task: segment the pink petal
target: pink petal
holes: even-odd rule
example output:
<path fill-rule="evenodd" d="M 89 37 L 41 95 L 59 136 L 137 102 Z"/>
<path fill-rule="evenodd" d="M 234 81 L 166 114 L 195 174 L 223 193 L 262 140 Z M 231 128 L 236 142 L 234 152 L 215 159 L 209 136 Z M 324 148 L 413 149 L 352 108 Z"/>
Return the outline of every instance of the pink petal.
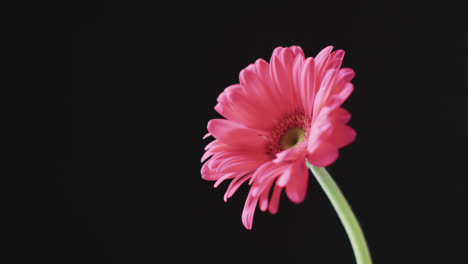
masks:
<path fill-rule="evenodd" d="M 305 141 L 301 143 L 296 147 L 287 149 L 276 154 L 276 158 L 272 161 L 275 163 L 279 163 L 287 161 L 294 161 L 301 158 L 304 158 L 305 152 L 306 152 L 307 142 Z"/>
<path fill-rule="evenodd" d="M 217 180 L 223 175 L 213 170 L 208 167 L 208 163 L 204 163 L 201 169 L 201 174 L 203 179 L 206 180 Z"/>
<path fill-rule="evenodd" d="M 341 50 L 337 50 L 330 54 L 330 58 L 328 62 L 327 68 L 329 69 L 333 69 L 338 70 L 341 66 L 345 53 L 344 51 L 340 49 Z"/>
<path fill-rule="evenodd" d="M 239 83 L 228 87 L 220 95 L 218 98 L 218 103 L 215 107 L 216 111 L 226 118 L 235 121 L 248 127 L 261 130 L 271 126 L 271 122 L 266 118 L 264 113 L 265 111 L 261 104 L 258 104 L 258 100 L 252 100 L 252 96 L 248 90 L 247 94 Z"/>
<path fill-rule="evenodd" d="M 344 124 L 350 121 L 351 117 L 351 114 L 345 109 L 340 107 L 335 109 L 333 114 L 333 118 L 335 122 L 343 123 Z"/>
<path fill-rule="evenodd" d="M 307 101 L 308 97 L 306 96 L 308 95 L 303 93 L 300 76 L 301 70 L 303 66 L 304 61 L 304 57 L 300 55 L 297 55 L 293 63 L 292 68 L 292 77 L 294 90 L 294 97 L 295 103 L 297 106 L 298 110 L 305 112 L 307 108 L 307 105 L 303 103 Z"/>
<path fill-rule="evenodd" d="M 262 174 L 264 174 L 264 172 L 269 170 L 275 167 L 272 161 L 268 161 L 270 162 L 267 162 L 258 167 L 253 174 L 251 179 L 250 180 L 249 184 L 253 184 L 252 183 L 257 180 L 257 178 L 261 177 Z"/>
<path fill-rule="evenodd" d="M 239 187 L 249 179 L 250 179 L 251 175 L 252 174 L 242 175 L 243 174 L 236 176 L 237 177 L 233 179 L 227 189 L 224 196 L 224 201 L 227 202 L 227 199 L 232 197 Z"/>
<path fill-rule="evenodd" d="M 344 85 L 343 89 L 333 96 L 333 99 L 338 100 L 334 102 L 336 103 L 329 105 L 332 107 L 338 106 L 340 105 L 349 98 L 354 89 L 354 85 L 352 83 L 348 83 Z"/>
<path fill-rule="evenodd" d="M 208 122 L 208 131 L 217 139 L 226 144 L 233 146 L 254 148 L 258 148 L 263 146 L 264 142 L 263 138 L 259 136 L 258 132 L 257 132 L 242 125 L 233 121 L 224 119 L 213 119 Z"/>
<path fill-rule="evenodd" d="M 285 190 L 288 197 L 291 201 L 297 204 L 303 202 L 305 198 L 307 192 L 308 184 L 308 180 L 309 176 L 305 161 L 297 161 L 291 165 L 291 176 L 287 185 L 286 186 Z"/>
<path fill-rule="evenodd" d="M 257 196 L 266 188 L 270 182 L 274 180 L 282 174 L 286 168 L 285 166 L 273 166 L 275 167 L 271 167 L 267 170 L 266 170 L 255 179 L 252 186 L 251 187 L 251 194 Z"/>
<path fill-rule="evenodd" d="M 242 163 L 247 164 L 247 163 L 251 163 L 255 164 L 255 168 L 268 161 L 269 160 L 267 155 L 262 153 L 258 154 L 254 152 L 255 153 L 243 152 L 244 151 L 238 152 L 234 152 L 234 151 L 230 153 L 230 156 L 227 156 L 218 164 L 219 170 L 223 171 L 225 167 L 232 167 Z"/>
<path fill-rule="evenodd" d="M 299 55 L 302 57 L 304 57 L 304 53 L 301 47 L 294 45 L 292 46 L 289 47 L 289 48 L 292 52 L 293 53 L 293 57 L 297 57 Z"/>
<path fill-rule="evenodd" d="M 329 119 L 330 114 L 332 110 L 328 108 L 324 108 L 315 118 L 312 122 L 309 137 L 307 140 L 307 151 L 312 152 L 318 144 L 319 144 L 323 141 L 325 137 L 332 133 L 333 129 L 333 121 Z"/>
<path fill-rule="evenodd" d="M 299 80 L 300 82 L 299 75 L 301 70 L 304 62 L 304 57 L 299 55 L 297 56 L 296 56 L 292 64 L 292 75 L 293 83 L 295 88 L 299 87 Z"/>
<path fill-rule="evenodd" d="M 263 192 L 261 194 L 259 198 L 259 206 L 260 210 L 264 212 L 265 211 L 268 209 L 268 201 L 270 193 L 271 187 L 272 186 L 274 181 L 270 181 L 270 182 Z"/>
<path fill-rule="evenodd" d="M 326 105 L 327 99 L 329 96 L 333 88 L 333 85 L 335 81 L 337 73 L 337 71 L 332 69 L 327 71 L 320 85 L 320 87 L 314 99 L 313 116 L 317 115 L 320 110 Z"/>
<path fill-rule="evenodd" d="M 323 142 L 317 146 L 312 153 L 310 153 L 307 157 L 308 161 L 313 165 L 319 167 L 324 167 L 328 166 L 334 162 L 338 157 L 338 151 L 337 147 L 330 143 L 326 142 Z"/>
<path fill-rule="evenodd" d="M 273 84 L 270 73 L 270 65 L 266 61 L 262 59 L 258 59 L 255 63 L 255 71 L 259 77 L 268 89 L 269 90 L 271 90 L 271 87 Z"/>
<path fill-rule="evenodd" d="M 225 159 L 230 157 L 234 155 L 232 152 L 228 151 L 224 152 L 219 152 L 215 154 L 212 158 L 205 163 L 206 164 L 208 164 L 208 166 L 210 169 L 217 170 L 218 167 L 220 163 L 224 161 Z"/>
<path fill-rule="evenodd" d="M 214 154 L 211 150 L 206 151 L 202 156 L 201 159 L 202 164 L 206 159 L 207 159 Z"/>
<path fill-rule="evenodd" d="M 339 82 L 343 82 L 345 83 L 349 82 L 354 78 L 355 74 L 354 70 L 350 68 L 343 68 L 339 70 L 337 78 Z"/>
<path fill-rule="evenodd" d="M 239 77 L 240 83 L 242 88 L 244 92 L 249 93 L 249 96 L 262 97 L 266 97 L 264 96 L 271 97 L 270 92 L 267 86 L 266 85 L 254 70 L 245 69 L 240 72 Z"/>
<path fill-rule="evenodd" d="M 209 143 L 205 146 L 205 150 L 207 150 L 211 148 L 219 146 L 224 145 L 223 143 L 218 140 L 215 140 Z"/>
<path fill-rule="evenodd" d="M 216 181 L 214 185 L 214 188 L 217 188 L 221 183 L 227 179 L 230 179 L 235 177 L 236 175 L 236 173 L 227 173 L 225 174 Z"/>
<path fill-rule="evenodd" d="M 218 168 L 219 172 L 227 173 L 228 172 L 243 171 L 250 172 L 258 168 L 265 161 L 250 160 L 252 161 L 242 161 L 234 163 L 231 163 L 220 168 Z"/>
<path fill-rule="evenodd" d="M 315 62 L 313 58 L 307 58 L 304 63 L 299 74 L 299 80 L 300 80 L 299 84 L 300 96 L 302 100 L 303 109 L 305 110 L 307 114 L 311 114 L 314 100 L 316 92 L 315 79 Z"/>
<path fill-rule="evenodd" d="M 245 92 L 249 94 L 249 98 L 245 100 L 250 101 L 252 105 L 255 105 L 255 115 L 257 124 L 255 126 L 265 130 L 269 130 L 275 123 L 275 117 L 281 114 L 280 110 L 275 106 L 282 101 L 279 101 L 277 95 L 273 94 L 271 87 L 268 87 L 266 83 L 262 81 L 258 74 L 252 71 L 246 69 L 241 71 L 239 77 L 242 87 Z"/>
<path fill-rule="evenodd" d="M 354 88 L 353 84 L 349 83 L 339 86 L 335 86 L 333 91 L 328 94 L 322 101 L 322 105 L 325 105 L 330 108 L 336 108 L 342 105 L 344 101 L 346 101 L 351 94 L 353 92 Z"/>
<path fill-rule="evenodd" d="M 334 131 L 327 139 L 327 141 L 334 145 L 335 147 L 340 148 L 345 146 L 351 143 L 355 140 L 357 134 L 354 129 L 346 125 L 342 124 L 339 124 L 334 126 Z"/>
<path fill-rule="evenodd" d="M 275 185 L 273 191 L 270 201 L 269 206 L 269 212 L 272 214 L 276 214 L 278 211 L 279 207 L 279 203 L 282 189 L 283 189 L 282 187 Z"/>
<path fill-rule="evenodd" d="M 272 55 L 270 63 L 270 74 L 275 84 L 276 89 L 276 93 L 281 96 L 282 103 L 276 107 L 280 107 L 287 113 L 294 111 L 295 106 L 295 102 L 294 93 L 290 92 L 293 90 L 292 69 L 292 64 L 295 58 L 294 55 L 290 49 L 280 49 L 277 53 Z"/>
<path fill-rule="evenodd" d="M 332 92 L 334 83 L 335 83 L 336 77 L 338 73 L 339 72 L 335 69 L 330 69 L 326 71 L 321 83 L 319 90 L 320 91 L 324 91 L 325 97 L 325 98 Z M 315 100 L 320 100 L 320 98 L 317 94 L 317 99 Z"/>
<path fill-rule="evenodd" d="M 320 91 L 314 104 L 315 112 L 325 105 L 333 108 L 342 104 L 349 96 L 353 90 L 353 85 L 349 81 L 353 78 L 355 74 L 353 70 L 348 68 L 349 69 L 342 69 L 338 71 L 335 69 L 331 69 L 327 70 L 326 74 L 322 82 Z M 316 114 L 316 112 L 313 113 Z"/>
<path fill-rule="evenodd" d="M 293 171 L 292 172 L 293 165 L 290 165 L 278 179 L 276 182 L 276 185 L 280 187 L 285 187 L 291 178 Z"/>
<path fill-rule="evenodd" d="M 212 145 L 204 154 L 201 159 L 201 162 L 205 161 L 206 159 L 212 155 L 232 150 L 232 147 L 228 145 L 224 144 L 219 141 L 215 140 L 216 141 L 221 144 Z M 211 142 L 212 143 L 215 141 Z"/>
<path fill-rule="evenodd" d="M 331 45 L 324 48 L 316 55 L 315 59 L 318 63 L 319 64 L 323 64 L 333 48 L 333 46 Z"/>
<path fill-rule="evenodd" d="M 257 203 L 259 198 L 253 196 L 249 194 L 246 200 L 242 214 L 242 222 L 245 228 L 249 230 L 253 229 L 252 228 L 252 224 L 255 211 Z"/>
<path fill-rule="evenodd" d="M 333 46 L 329 46 L 321 50 L 315 58 L 315 62 L 316 70 L 315 68 L 316 76 L 316 86 L 318 87 L 320 86 L 320 82 L 323 77 L 324 73 L 327 68 L 328 61 L 330 56 L 330 53 L 333 48 Z"/>

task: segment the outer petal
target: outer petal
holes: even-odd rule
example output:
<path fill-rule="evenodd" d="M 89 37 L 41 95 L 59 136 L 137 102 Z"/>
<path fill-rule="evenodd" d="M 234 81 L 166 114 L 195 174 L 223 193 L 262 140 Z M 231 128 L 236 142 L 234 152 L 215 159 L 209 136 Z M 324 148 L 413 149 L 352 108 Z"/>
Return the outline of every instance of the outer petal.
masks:
<path fill-rule="evenodd" d="M 289 199 L 293 202 L 297 204 L 303 202 L 307 193 L 308 183 L 309 174 L 304 160 L 298 160 L 290 166 L 290 174 L 291 176 L 286 186 L 286 193 Z"/>
<path fill-rule="evenodd" d="M 329 142 L 338 148 L 344 147 L 345 146 L 351 143 L 355 140 L 357 134 L 354 129 L 348 126 L 343 124 L 339 124 L 334 127 L 334 131 L 327 139 L 328 143 Z"/>
<path fill-rule="evenodd" d="M 241 149 L 224 144 L 217 140 L 215 140 L 207 146 L 208 150 L 204 154 L 213 155 L 213 157 L 207 161 L 205 163 L 202 167 L 201 172 L 202 178 L 206 180 L 214 180 L 219 181 L 215 184 L 218 185 L 225 179 L 233 178 L 234 176 L 226 178 L 226 174 L 236 175 L 241 174 L 241 176 L 245 175 L 255 170 L 270 159 L 270 158 L 267 154 L 246 148 L 247 149 Z M 204 155 L 203 159 L 209 158 Z"/>
<path fill-rule="evenodd" d="M 211 180 L 209 181 L 218 180 L 221 176 L 222 178 L 222 174 L 214 170 L 209 168 L 208 163 L 204 163 L 201 169 L 201 174 L 203 179 L 206 180 Z"/>
<path fill-rule="evenodd" d="M 277 213 L 279 208 L 279 204 L 281 193 L 283 188 L 277 185 L 275 185 L 273 191 L 270 201 L 269 206 L 269 211 L 271 214 L 275 214 Z"/>
<path fill-rule="evenodd" d="M 277 104 L 280 102 L 278 94 L 275 94 L 271 87 L 268 87 L 269 81 L 262 78 L 257 73 L 253 71 L 248 69 L 243 69 L 240 74 L 239 77 L 241 85 L 245 93 L 249 95 L 244 100 L 255 106 L 255 112 L 256 120 L 258 124 L 252 124 L 252 126 L 257 126 L 262 129 L 269 130 L 275 123 L 275 117 L 281 115 L 280 109 L 278 109 Z"/>
<path fill-rule="evenodd" d="M 227 179 L 231 179 L 236 177 L 236 173 L 227 173 L 225 174 L 217 180 L 216 181 L 214 185 L 214 188 L 217 188 L 221 183 Z"/>
<path fill-rule="evenodd" d="M 222 142 L 229 145 L 239 147 L 258 148 L 263 146 L 264 140 L 259 133 L 240 124 L 230 120 L 220 119 L 211 119 L 208 124 L 208 129 L 209 133 Z"/>
<path fill-rule="evenodd" d="M 316 80 L 316 87 L 319 87 L 325 71 L 326 71 L 328 62 L 330 55 L 330 53 L 333 48 L 333 46 L 328 46 L 320 51 L 315 58 L 315 62 Z"/>
<path fill-rule="evenodd" d="M 354 70 L 350 68 L 342 68 L 341 70 L 340 68 L 337 78 L 339 82 L 347 83 L 351 81 L 354 78 L 355 74 Z"/>
<path fill-rule="evenodd" d="M 281 97 L 282 101 L 281 105 L 280 105 L 284 112 L 289 113 L 297 109 L 298 104 L 297 99 L 298 95 L 291 91 L 294 91 L 294 80 L 293 68 L 294 62 L 297 56 L 303 59 L 303 53 L 301 52 L 298 53 L 296 49 L 278 47 L 274 51 L 270 61 L 270 73 L 271 77 L 275 84 L 276 91 Z"/>
<path fill-rule="evenodd" d="M 318 113 L 318 114 L 313 120 L 311 126 L 309 137 L 307 141 L 307 151 L 310 153 L 323 141 L 325 137 L 331 133 L 333 128 L 333 122 L 329 118 L 331 110 L 327 108 Z"/>
<path fill-rule="evenodd" d="M 320 167 L 324 167 L 329 165 L 335 161 L 338 157 L 338 149 L 354 141 L 357 133 L 351 128 L 344 124 L 350 120 L 350 115 L 344 108 L 335 108 L 325 107 L 318 115 L 316 119 L 313 122 L 311 129 L 311 133 L 309 137 L 307 149 L 309 162 L 314 165 Z"/>
<path fill-rule="evenodd" d="M 314 110 L 313 114 L 317 115 L 320 110 L 325 106 L 333 108 L 340 106 L 345 100 L 349 97 L 353 90 L 353 84 L 348 82 L 344 82 L 337 79 L 335 70 L 330 70 L 325 77 L 327 78 L 322 84 L 322 86 L 315 99 L 314 100 Z"/>
<path fill-rule="evenodd" d="M 338 152 L 338 148 L 332 144 L 327 142 L 323 142 L 315 148 L 312 152 L 312 153 L 307 156 L 308 161 L 313 165 L 319 167 L 324 167 L 328 166 L 333 163 L 337 159 L 339 154 Z"/>
<path fill-rule="evenodd" d="M 275 90 L 273 87 L 274 84 L 271 77 L 270 70 L 270 65 L 266 61 L 262 59 L 258 59 L 254 64 L 255 68 L 254 70 L 257 75 L 265 85 L 269 94 L 273 98 L 275 103 L 279 103 L 281 98 L 280 99 L 279 95 L 273 92 Z"/>
<path fill-rule="evenodd" d="M 203 162 L 211 156 L 217 153 L 221 153 L 227 151 L 229 151 L 233 148 L 230 146 L 222 143 L 218 140 L 215 140 L 211 142 L 205 147 L 207 148 L 201 159 L 201 162 Z M 218 144 L 213 144 L 211 143 L 220 143 Z"/>
<path fill-rule="evenodd" d="M 292 52 L 294 57 L 299 56 L 297 55 L 302 55 L 300 56 L 304 57 L 304 53 L 301 47 L 299 46 L 294 45 L 289 47 L 290 48 Z"/>
<path fill-rule="evenodd" d="M 255 186 L 256 184 L 252 186 L 249 192 L 244 208 L 242 215 L 242 221 L 244 225 L 247 229 L 251 229 L 252 227 L 252 223 L 256 207 L 261 194 L 270 189 L 273 181 L 274 181 L 274 179 L 270 179 L 270 180 L 262 184 Z M 256 187 L 258 188 L 253 188 Z"/>
<path fill-rule="evenodd" d="M 231 198 L 240 186 L 245 183 L 245 182 L 251 178 L 251 174 L 246 174 L 248 175 L 238 175 L 237 177 L 232 180 L 225 193 L 224 198 L 225 203 L 229 197 L 230 198 Z"/>
<path fill-rule="evenodd" d="M 341 67 L 342 63 L 345 53 L 343 50 L 337 50 L 330 54 L 331 55 L 327 65 L 328 70 L 329 69 L 333 69 L 337 70 Z"/>
<path fill-rule="evenodd" d="M 251 190 L 251 194 L 256 195 L 260 194 L 262 191 L 264 187 L 264 185 L 272 180 L 274 180 L 283 173 L 286 168 L 286 165 L 278 165 L 271 162 L 268 162 L 263 165 L 257 169 L 252 177 L 251 181 L 252 185 Z"/>
<path fill-rule="evenodd" d="M 252 224 L 255 211 L 259 197 L 251 196 L 253 195 L 248 195 L 247 199 L 246 200 L 242 214 L 242 222 L 245 228 L 249 230 L 253 229 L 252 228 Z"/>
<path fill-rule="evenodd" d="M 303 160 L 306 150 L 307 146 L 307 142 L 303 142 L 294 148 L 290 148 L 286 150 L 280 152 L 276 154 L 276 158 L 272 161 L 275 163 L 278 163 L 290 161 L 294 161 L 302 158 Z"/>
<path fill-rule="evenodd" d="M 354 89 L 354 85 L 352 83 L 348 83 L 344 85 L 342 89 L 331 96 L 330 97 L 328 101 L 329 102 L 328 105 L 333 108 L 337 107 L 343 104 L 346 99 L 350 96 Z"/>
<path fill-rule="evenodd" d="M 268 201 L 271 188 L 272 184 L 273 186 L 274 181 L 270 181 L 270 182 L 263 192 L 262 193 L 259 198 L 259 206 L 260 210 L 264 212 L 265 211 L 268 209 Z"/>
<path fill-rule="evenodd" d="M 252 129 L 265 129 L 270 128 L 271 124 L 265 115 L 264 110 L 258 106 L 258 102 L 252 100 L 251 96 L 250 96 L 244 92 L 240 84 L 228 86 L 218 97 L 218 103 L 215 107 L 216 111 L 226 118 L 237 122 Z"/>
<path fill-rule="evenodd" d="M 313 58 L 307 58 L 304 63 L 299 73 L 299 93 L 302 100 L 302 103 L 304 110 L 307 114 L 311 114 L 312 112 L 316 91 L 315 70 L 315 62 Z"/>
<path fill-rule="evenodd" d="M 331 69 L 333 70 L 328 70 L 325 74 L 323 79 L 321 82 L 320 87 L 314 99 L 313 116 L 316 116 L 321 109 L 325 106 L 327 105 L 327 99 L 330 95 L 333 89 L 333 87 L 338 71 Z"/>

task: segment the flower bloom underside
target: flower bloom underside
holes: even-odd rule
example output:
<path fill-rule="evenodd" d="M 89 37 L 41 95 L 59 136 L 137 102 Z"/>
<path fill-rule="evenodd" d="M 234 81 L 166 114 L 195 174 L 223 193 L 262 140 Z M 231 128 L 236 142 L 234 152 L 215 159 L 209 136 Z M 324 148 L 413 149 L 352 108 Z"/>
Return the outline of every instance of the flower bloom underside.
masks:
<path fill-rule="evenodd" d="M 248 182 L 250 188 L 242 214 L 242 222 L 247 229 L 251 229 L 257 204 L 261 211 L 268 211 L 274 215 L 278 210 L 280 197 L 283 190 L 291 201 L 297 204 L 303 202 L 307 191 L 309 175 L 305 160 L 318 167 L 328 166 L 338 158 L 338 149 L 354 141 L 356 134 L 354 130 L 345 124 L 351 119 L 351 114 L 340 106 L 354 90 L 351 81 L 355 74 L 351 68 L 341 68 L 344 53 L 343 49 L 332 52 L 333 46 L 326 47 L 315 58 L 311 57 L 305 58 L 302 49 L 296 45 L 287 48 L 279 47 L 275 49 L 269 63 L 262 59 L 257 60 L 241 71 L 239 77 L 240 83 L 229 86 L 219 95 L 215 110 L 226 119 L 213 119 L 208 122 L 208 135 L 216 138 L 206 146 L 202 161 L 208 160 L 203 164 L 201 171 L 202 179 L 215 181 L 215 188 L 226 180 L 231 180 L 224 196 L 225 201 L 232 196 L 241 185 Z"/>

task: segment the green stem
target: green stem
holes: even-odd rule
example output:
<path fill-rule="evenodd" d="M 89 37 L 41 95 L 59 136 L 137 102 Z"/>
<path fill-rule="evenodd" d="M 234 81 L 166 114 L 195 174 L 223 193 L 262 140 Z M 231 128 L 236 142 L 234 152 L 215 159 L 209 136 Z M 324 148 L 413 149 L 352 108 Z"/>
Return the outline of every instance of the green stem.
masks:
<path fill-rule="evenodd" d="M 359 264 L 371 264 L 372 262 L 365 238 L 361 228 L 350 206 L 337 185 L 326 169 L 321 167 L 315 167 L 306 160 L 306 164 L 312 172 L 331 202 L 341 221 L 349 238 L 355 255 L 356 261 Z"/>

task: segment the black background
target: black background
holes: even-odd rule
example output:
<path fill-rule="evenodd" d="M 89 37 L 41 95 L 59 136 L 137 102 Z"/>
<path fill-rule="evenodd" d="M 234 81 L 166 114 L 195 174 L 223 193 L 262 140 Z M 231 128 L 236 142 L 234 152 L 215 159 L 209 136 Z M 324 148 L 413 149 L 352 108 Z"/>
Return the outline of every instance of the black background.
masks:
<path fill-rule="evenodd" d="M 5 252 L 6 263 L 257 263 L 353 263 L 353 253 L 344 231 L 332 207 L 315 180 L 311 178 L 306 202 L 295 206 L 283 194 L 278 215 L 256 212 L 252 231 L 246 231 L 241 222 L 241 214 L 248 188 L 244 187 L 226 204 L 222 199 L 227 183 L 215 189 L 200 177 L 200 158 L 207 141 L 202 141 L 208 119 L 220 118 L 213 108 L 219 93 L 228 85 L 238 82 L 238 71 L 259 58 L 269 59 L 276 46 L 300 45 L 307 56 L 314 56 L 328 44 L 346 51 L 344 66 L 356 69 L 355 91 L 344 106 L 354 115 L 350 124 L 358 133 L 357 141 L 340 151 L 340 158 L 329 169 L 353 207 L 365 232 L 375 263 L 465 263 L 468 248 L 465 227 L 468 221 L 466 191 L 467 77 L 466 62 L 467 12 L 461 5 L 448 2 L 428 3 L 329 1 L 287 2 L 255 4 L 227 3 L 207 4 L 197 3 L 144 4 L 118 2 L 63 5 L 19 2 L 3 8 L 4 38 L 7 70 L 3 73 L 15 81 L 13 86 L 25 99 L 10 110 L 23 116 L 17 123 L 27 124 L 28 129 L 18 131 L 29 144 L 19 152 L 34 161 L 24 160 L 4 186 L 6 197 L 3 208 Z"/>

